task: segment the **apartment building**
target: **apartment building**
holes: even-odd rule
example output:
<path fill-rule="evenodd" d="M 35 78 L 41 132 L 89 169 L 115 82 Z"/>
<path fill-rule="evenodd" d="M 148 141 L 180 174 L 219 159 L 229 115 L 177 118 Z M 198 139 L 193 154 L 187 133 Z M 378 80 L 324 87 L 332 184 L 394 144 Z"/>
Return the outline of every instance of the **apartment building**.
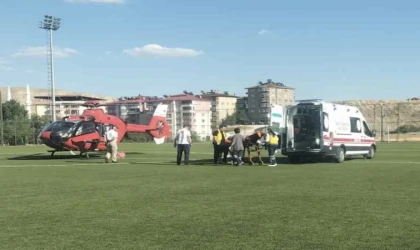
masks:
<path fill-rule="evenodd" d="M 222 93 L 214 91 L 208 92 L 202 92 L 201 96 L 206 99 L 209 99 L 211 102 L 211 112 L 212 116 L 211 121 L 212 129 L 216 129 L 223 121 L 225 119 L 230 115 L 234 114 L 237 109 L 237 101 L 239 97 L 230 94 L 226 92 Z"/>
<path fill-rule="evenodd" d="M 207 99 L 197 96 L 189 94 L 181 94 L 165 97 L 167 98 L 160 98 L 152 100 L 146 100 L 138 107 L 142 106 L 142 110 L 130 112 L 127 115 L 126 121 L 131 123 L 142 124 L 147 124 L 157 105 L 161 103 L 169 105 L 166 119 L 170 128 L 172 139 L 176 136 L 177 131 L 182 128 L 184 124 L 190 124 L 192 132 L 195 132 L 200 140 L 208 140 L 211 136 L 212 131 L 211 126 L 211 101 Z"/>
<path fill-rule="evenodd" d="M 246 116 L 245 118 L 244 116 L 244 123 L 247 124 L 249 123 L 248 112 L 248 97 L 239 97 L 237 100 L 236 106 L 236 110 L 239 112 L 243 112 Z"/>
<path fill-rule="evenodd" d="M 117 116 L 124 120 L 128 119 L 131 115 L 138 116 L 138 114 L 148 111 L 148 107 L 147 105 L 148 101 L 156 100 L 160 98 L 155 97 L 143 96 L 135 96 L 137 97 L 125 98 L 121 98 L 117 101 L 107 103 L 107 112 L 108 114 Z"/>
<path fill-rule="evenodd" d="M 270 108 L 272 104 L 281 105 L 289 105 L 294 103 L 295 99 L 295 89 L 284 85 L 281 83 L 276 83 L 269 80 L 265 83 L 260 82 L 259 85 L 247 88 L 248 102 L 248 116 L 251 122 L 255 124 L 267 124 L 269 120 Z"/>
<path fill-rule="evenodd" d="M 237 99 L 236 108 L 238 111 L 241 110 L 246 111 L 247 114 L 248 110 L 248 97 L 240 97 Z"/>
<path fill-rule="evenodd" d="M 56 98 L 56 118 L 59 119 L 66 116 L 73 115 L 77 115 L 82 114 L 87 107 L 83 105 L 87 101 L 105 101 L 105 99 L 87 96 L 73 95 L 57 95 Z M 51 101 L 49 96 L 34 96 L 35 101 L 34 105 L 35 107 L 35 111 L 34 113 L 40 116 L 51 116 L 52 109 L 51 105 Z"/>

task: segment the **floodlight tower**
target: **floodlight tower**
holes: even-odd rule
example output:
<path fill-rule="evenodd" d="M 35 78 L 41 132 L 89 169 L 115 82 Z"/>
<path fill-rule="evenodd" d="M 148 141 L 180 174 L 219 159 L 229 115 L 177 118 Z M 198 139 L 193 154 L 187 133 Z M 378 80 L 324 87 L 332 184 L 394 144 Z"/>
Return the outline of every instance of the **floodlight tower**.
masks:
<path fill-rule="evenodd" d="M 47 30 L 49 36 L 47 48 L 48 74 L 48 81 L 50 82 L 51 88 L 51 102 L 52 122 L 56 121 L 56 106 L 55 93 L 54 70 L 53 45 L 53 31 L 59 30 L 61 22 L 61 18 L 53 17 L 54 16 L 45 15 L 44 20 L 40 22 L 40 24 L 39 28 Z"/>

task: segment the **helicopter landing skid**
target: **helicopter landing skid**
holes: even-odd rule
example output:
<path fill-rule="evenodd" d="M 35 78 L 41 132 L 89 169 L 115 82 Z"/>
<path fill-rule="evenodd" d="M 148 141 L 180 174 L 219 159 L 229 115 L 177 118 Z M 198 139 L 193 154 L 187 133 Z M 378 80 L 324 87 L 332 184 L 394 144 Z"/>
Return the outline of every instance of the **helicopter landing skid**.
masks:
<path fill-rule="evenodd" d="M 89 159 L 89 155 L 87 151 L 80 151 L 79 157 L 82 158 L 82 154 L 85 153 L 87 159 Z"/>
<path fill-rule="evenodd" d="M 50 158 L 51 159 L 52 159 L 56 151 L 57 150 L 49 150 L 47 151 L 51 153 Z"/>
<path fill-rule="evenodd" d="M 88 152 L 86 151 L 80 151 L 79 156 L 81 158 L 82 158 L 82 154 L 85 153 L 87 159 L 89 159 L 90 158 Z M 55 153 L 55 152 L 60 151 L 64 151 L 62 150 L 48 150 L 49 153 L 51 153 L 50 158 L 51 159 L 52 159 Z M 71 151 L 69 152 L 73 155 L 75 155 L 73 151 Z"/>

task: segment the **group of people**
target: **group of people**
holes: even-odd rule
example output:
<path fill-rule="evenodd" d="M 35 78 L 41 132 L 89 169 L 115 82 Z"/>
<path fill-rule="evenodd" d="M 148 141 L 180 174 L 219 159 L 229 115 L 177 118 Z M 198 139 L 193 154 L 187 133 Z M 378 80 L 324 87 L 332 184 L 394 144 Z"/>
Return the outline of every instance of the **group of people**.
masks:
<path fill-rule="evenodd" d="M 227 163 L 227 158 L 230 153 L 236 166 L 244 165 L 243 159 L 245 147 L 245 138 L 241 133 L 240 128 L 234 128 L 234 134 L 231 138 L 227 138 L 226 129 L 226 125 L 220 125 L 218 129 L 213 132 L 214 164 L 220 164 Z M 177 165 L 180 165 L 182 160 L 182 156 L 184 153 L 184 164 L 189 165 L 189 160 L 191 145 L 191 134 L 189 125 L 184 125 L 183 129 L 178 132 L 174 142 L 174 147 L 177 147 Z M 269 166 L 273 167 L 277 166 L 277 163 L 275 154 L 280 144 L 279 135 L 269 127 L 264 137 L 261 142 L 266 144 L 269 156 L 270 162 Z"/>
<path fill-rule="evenodd" d="M 220 125 L 218 129 L 213 132 L 214 164 L 226 164 L 229 153 L 230 153 L 236 166 L 244 165 L 243 159 L 245 147 L 245 138 L 241 133 L 240 128 L 235 128 L 233 137 L 227 138 L 226 129 L 226 125 Z M 177 165 L 181 165 L 182 157 L 184 155 L 184 164 L 188 166 L 190 159 L 190 153 L 192 141 L 190 128 L 190 125 L 186 125 L 180 130 L 179 130 L 174 141 L 174 145 L 177 149 L 177 156 L 176 161 Z M 118 140 L 118 128 L 115 126 L 111 126 L 105 133 L 105 139 L 107 147 L 107 152 L 105 158 L 106 163 L 112 161 L 113 163 L 117 162 L 118 146 L 117 142 Z M 269 127 L 264 137 L 261 142 L 266 144 L 270 161 L 269 166 L 277 166 L 277 163 L 275 155 L 276 151 L 279 147 L 279 135 Z"/>

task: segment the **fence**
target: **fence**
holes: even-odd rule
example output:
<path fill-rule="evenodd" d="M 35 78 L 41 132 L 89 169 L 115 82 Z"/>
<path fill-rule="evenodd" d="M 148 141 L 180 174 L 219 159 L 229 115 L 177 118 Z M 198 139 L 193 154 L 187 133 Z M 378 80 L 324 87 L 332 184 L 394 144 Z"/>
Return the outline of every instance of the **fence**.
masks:
<path fill-rule="evenodd" d="M 3 121 L 2 126 L 3 128 L 3 132 L 0 139 L 5 145 L 19 145 L 34 144 L 38 144 L 37 138 L 42 128 L 45 124 L 34 123 L 28 120 L 9 120 L 7 121 Z"/>
<path fill-rule="evenodd" d="M 340 103 L 358 107 L 368 122 L 371 128 L 377 130 L 377 140 L 386 141 L 389 139 L 391 141 L 420 141 L 420 102 L 411 101 L 407 102 L 385 102 L 381 104 L 377 103 L 370 103 L 366 101 L 350 101 L 348 102 L 340 102 Z"/>
<path fill-rule="evenodd" d="M 381 104 L 377 103 L 370 103 L 367 101 L 351 101 L 347 102 L 335 102 L 358 107 L 367 120 L 371 128 L 377 130 L 377 139 L 384 141 L 420 141 L 420 102 L 385 102 Z M 37 144 L 37 138 L 40 131 L 45 124 L 26 119 L 27 120 L 9 120 L 3 120 L 3 133 L 1 138 L 5 145 L 14 145 Z M 211 140 L 211 132 L 218 123 L 212 123 L 211 118 L 213 117 L 211 111 L 207 110 L 194 110 L 193 112 L 186 110 L 179 111 L 176 115 L 168 112 L 167 122 L 170 124 L 176 120 L 177 125 L 176 129 L 180 129 L 184 122 L 189 123 L 193 125 L 192 130 L 201 135 L 201 139 Z M 260 128 L 266 125 L 235 125 L 240 127 L 243 134 L 251 134 L 256 128 Z M 145 135 L 133 135 L 125 139 L 128 141 L 145 142 L 149 142 L 150 138 Z M 228 123 L 228 132 L 232 132 L 235 123 L 232 117 L 232 112 L 220 112 L 230 116 Z M 237 124 L 249 124 L 250 121 L 246 121 L 239 116 Z M 127 120 L 128 122 L 135 123 L 137 122 Z M 182 113 L 188 113 L 187 117 Z"/>

